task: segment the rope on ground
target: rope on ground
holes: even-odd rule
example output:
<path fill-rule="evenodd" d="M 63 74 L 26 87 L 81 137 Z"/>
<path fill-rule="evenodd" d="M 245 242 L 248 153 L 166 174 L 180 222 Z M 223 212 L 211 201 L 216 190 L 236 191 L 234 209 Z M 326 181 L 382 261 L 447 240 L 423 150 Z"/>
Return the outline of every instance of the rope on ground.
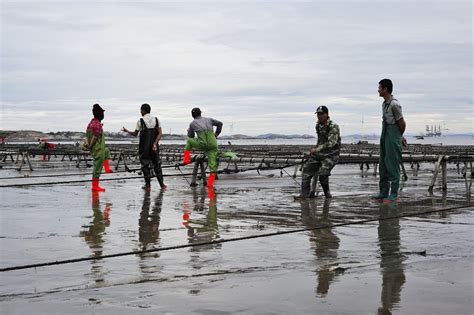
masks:
<path fill-rule="evenodd" d="M 287 175 L 291 177 L 293 181 L 300 186 L 301 186 L 301 183 L 299 182 L 291 175 L 283 168 L 282 169 Z"/>
<path fill-rule="evenodd" d="M 134 255 L 156 252 L 159 252 L 186 248 L 202 246 L 253 239 L 270 237 L 275 236 L 316 230 L 329 229 L 338 227 L 363 224 L 376 221 L 383 221 L 408 217 L 418 216 L 467 208 L 472 207 L 471 204 L 459 206 L 432 210 L 420 212 L 399 215 L 381 218 L 381 217 L 336 224 L 322 225 L 311 228 L 306 228 L 284 231 L 280 231 L 255 235 L 239 237 L 227 239 L 222 239 L 208 242 L 204 242 L 149 249 L 136 251 L 132 251 L 93 257 L 87 257 L 64 260 L 25 265 L 21 265 L 3 268 L 0 269 L 0 272 L 14 271 L 15 270 L 30 269 L 48 266 L 69 264 L 86 261 Z"/>
<path fill-rule="evenodd" d="M 0 185 L 0 188 L 23 187 L 33 186 L 56 185 L 71 184 L 80 183 L 84 183 L 93 182 L 89 178 L 84 180 L 74 180 L 66 181 L 48 182 L 30 183 L 14 184 L 4 185 Z M 178 164 L 172 166 L 180 172 L 180 174 L 163 174 L 164 177 L 184 177 L 186 181 L 190 184 L 186 176 L 192 176 L 194 173 L 183 173 L 181 169 L 180 169 Z M 132 179 L 136 179 L 145 178 L 142 176 L 135 176 L 131 177 L 125 177 L 105 178 L 101 178 L 100 181 L 110 181 Z M 232 173 L 226 170 L 217 171 L 219 175 L 223 173 L 227 174 Z M 251 170 L 255 170 L 257 168 L 250 168 L 248 169 L 242 169 L 238 172 L 242 172 Z M 275 167 L 273 168 L 267 168 L 274 170 L 283 168 L 281 167 Z M 21 177 L 17 179 L 27 179 L 32 177 Z M 79 175 L 92 175 L 89 173 L 83 173 Z M 55 177 L 53 176 L 48 176 L 36 176 L 39 177 Z M 156 176 L 151 176 L 148 178 L 153 178 Z M 283 167 L 289 167 L 288 165 Z"/>
<path fill-rule="evenodd" d="M 32 183 L 16 184 L 4 185 L 0 185 L 0 188 L 23 187 L 33 186 L 56 185 L 66 184 L 85 183 L 92 182 L 92 180 L 88 179 L 86 180 L 74 180 L 70 181 L 48 182 Z M 131 177 L 127 177 L 105 178 L 100 178 L 100 182 L 107 181 L 125 180 L 130 179 L 142 179 L 146 177 L 142 176 L 133 176 Z M 164 177 L 180 177 L 184 175 L 193 175 L 191 174 L 163 174 Z M 156 176 L 151 176 L 148 178 L 153 178 Z"/>

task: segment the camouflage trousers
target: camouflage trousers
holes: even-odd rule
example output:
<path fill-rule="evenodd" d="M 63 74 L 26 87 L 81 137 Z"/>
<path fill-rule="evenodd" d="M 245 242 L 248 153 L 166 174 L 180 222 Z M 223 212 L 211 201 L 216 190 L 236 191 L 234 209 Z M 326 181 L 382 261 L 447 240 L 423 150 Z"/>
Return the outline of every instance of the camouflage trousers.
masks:
<path fill-rule="evenodd" d="M 322 185 L 329 184 L 329 179 L 330 173 L 338 161 L 338 157 L 325 157 L 315 156 L 311 156 L 305 164 L 303 170 L 302 176 L 301 195 L 304 196 L 309 196 L 311 188 L 311 181 L 314 176 L 319 176 L 319 179 Z"/>

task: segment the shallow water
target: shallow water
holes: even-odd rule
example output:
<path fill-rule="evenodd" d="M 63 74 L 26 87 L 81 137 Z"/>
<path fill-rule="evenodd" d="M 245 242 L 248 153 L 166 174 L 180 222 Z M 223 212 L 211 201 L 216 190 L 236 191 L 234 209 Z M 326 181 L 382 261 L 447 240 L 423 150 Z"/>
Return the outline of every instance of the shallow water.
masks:
<path fill-rule="evenodd" d="M 0 248 L 3 267 L 197 243 L 282 231 L 286 231 L 374 219 L 366 223 L 310 230 L 288 234 L 97 260 L 6 272 L 1 272 L 0 309 L 5 314 L 42 313 L 46 314 L 113 313 L 130 314 L 145 310 L 149 312 L 222 314 L 231 313 L 282 313 L 403 314 L 471 314 L 473 307 L 473 221 L 472 207 L 388 220 L 384 218 L 470 204 L 464 179 L 450 168 L 447 195 L 436 189 L 432 197 L 427 191 L 432 165 L 427 166 L 403 184 L 401 203 L 386 205 L 370 201 L 367 196 L 377 189 L 377 179 L 369 173 L 362 176 L 356 166 L 337 166 L 330 179 L 334 198 L 328 203 L 321 197 L 308 202 L 294 202 L 292 196 L 300 188 L 291 177 L 278 171 L 224 175 L 216 183 L 215 198 L 210 198 L 206 187 L 189 188 L 183 178 L 167 177 L 168 190 L 159 192 L 157 182 L 150 193 L 140 190 L 141 180 L 125 180 L 102 183 L 107 192 L 93 195 L 87 184 L 54 185 L 23 188 L 2 188 Z M 25 178 L 23 182 L 43 179 Z"/>

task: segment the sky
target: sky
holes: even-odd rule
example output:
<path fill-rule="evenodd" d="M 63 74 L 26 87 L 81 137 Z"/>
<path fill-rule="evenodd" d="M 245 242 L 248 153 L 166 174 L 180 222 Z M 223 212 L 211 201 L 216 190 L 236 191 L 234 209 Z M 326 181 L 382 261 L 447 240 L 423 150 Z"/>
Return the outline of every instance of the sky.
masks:
<path fill-rule="evenodd" d="M 0 92 L 1 113 L 0 130 L 84 131 L 91 118 L 92 105 L 99 102 L 105 110 L 104 131 L 118 132 L 123 125 L 132 130 L 140 116 L 140 104 L 149 103 L 162 125 L 164 133 L 184 134 L 192 118 L 190 112 L 193 107 L 200 107 L 204 115 L 224 122 L 223 134 L 314 134 L 315 110 L 318 105 L 327 105 L 332 120 L 340 126 L 342 135 L 359 134 L 380 134 L 382 100 L 377 93 L 378 81 L 389 77 L 394 83 L 393 95 L 400 102 L 407 125 L 407 134 L 421 134 L 427 125 L 441 125 L 446 133 L 474 132 L 473 75 L 473 1 L 442 0 L 438 1 L 367 1 L 347 0 L 325 1 L 76 1 L 46 1 L 0 0 L 1 87 Z"/>

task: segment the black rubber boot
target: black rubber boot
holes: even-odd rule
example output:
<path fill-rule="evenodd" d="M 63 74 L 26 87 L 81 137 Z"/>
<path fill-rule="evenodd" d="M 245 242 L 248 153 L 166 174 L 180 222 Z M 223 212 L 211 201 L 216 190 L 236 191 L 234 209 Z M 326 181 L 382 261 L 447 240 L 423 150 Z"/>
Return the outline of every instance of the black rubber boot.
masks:
<path fill-rule="evenodd" d="M 320 183 L 324 193 L 326 199 L 327 198 L 332 198 L 332 196 L 330 192 L 329 185 L 329 177 L 327 176 L 319 176 Z"/>

